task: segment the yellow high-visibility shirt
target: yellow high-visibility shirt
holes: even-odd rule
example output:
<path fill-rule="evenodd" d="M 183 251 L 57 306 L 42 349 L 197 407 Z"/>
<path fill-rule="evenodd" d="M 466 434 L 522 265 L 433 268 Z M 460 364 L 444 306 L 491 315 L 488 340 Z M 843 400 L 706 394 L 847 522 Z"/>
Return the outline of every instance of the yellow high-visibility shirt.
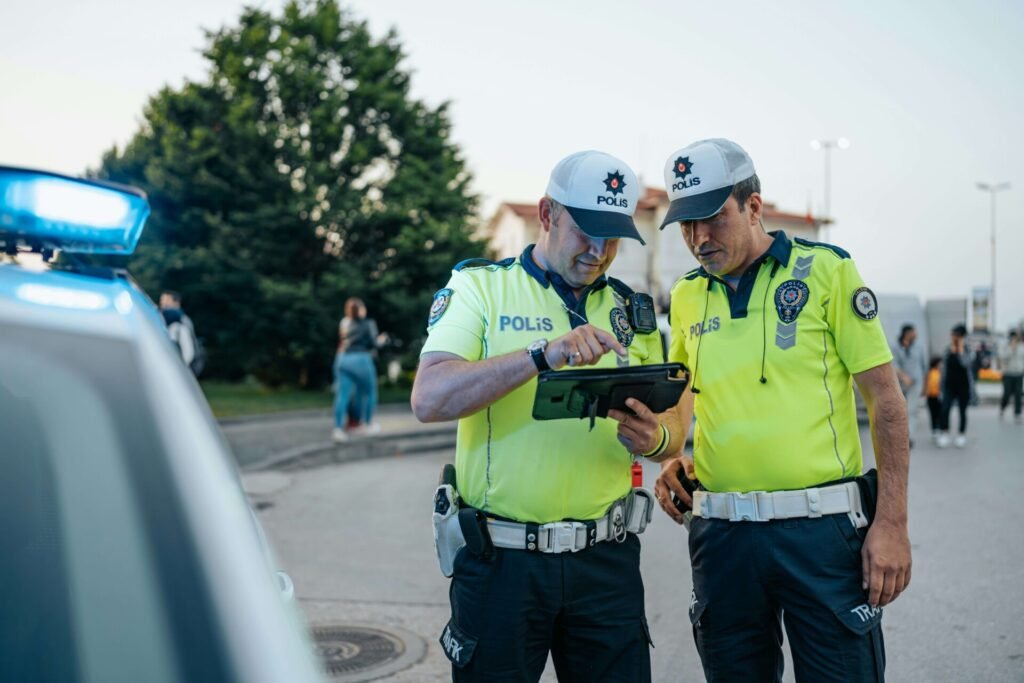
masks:
<path fill-rule="evenodd" d="M 457 488 L 468 504 L 489 513 L 522 522 L 544 523 L 561 520 L 594 520 L 604 515 L 610 505 L 630 492 L 632 456 L 617 439 L 617 421 L 599 418 L 592 432 L 586 420 L 533 420 L 532 409 L 537 383 L 535 377 L 479 412 L 459 420 L 456 453 Z M 628 361 L 621 361 L 613 351 L 603 355 L 595 369 L 664 362 L 659 332 L 644 334 L 623 330 L 624 300 L 604 276 L 584 291 L 578 300 L 558 276 L 551 277 L 533 261 L 531 245 L 518 257 L 497 262 L 475 259 L 457 265 L 446 286 L 435 295 L 428 327 L 429 335 L 421 353 L 444 351 L 474 362 L 512 352 L 526 354 L 526 346 L 539 338 L 554 339 L 585 323 L 615 333 L 613 318 L 620 323 L 617 336 L 629 349 Z"/>
<path fill-rule="evenodd" d="M 745 271 L 735 292 L 724 282 L 699 267 L 676 282 L 671 293 L 669 362 L 682 362 L 690 368 L 695 401 L 694 461 L 698 478 L 708 490 L 745 492 L 801 489 L 861 473 L 862 461 L 852 376 L 893 360 L 879 320 L 877 298 L 864 284 L 849 254 L 835 246 L 788 238 L 778 231 L 769 250 Z"/>

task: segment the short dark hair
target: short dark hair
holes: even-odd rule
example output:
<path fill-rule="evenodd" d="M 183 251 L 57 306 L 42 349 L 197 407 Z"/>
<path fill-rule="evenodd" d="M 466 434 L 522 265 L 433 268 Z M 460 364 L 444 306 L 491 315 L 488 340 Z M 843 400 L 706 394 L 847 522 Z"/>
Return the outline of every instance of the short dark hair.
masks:
<path fill-rule="evenodd" d="M 746 202 L 752 194 L 761 192 L 761 186 L 760 181 L 756 173 L 749 178 L 734 185 L 730 196 L 734 197 L 738 205 L 740 212 L 744 212 Z"/>
<path fill-rule="evenodd" d="M 942 358 L 938 356 L 932 356 L 929 363 L 929 368 L 936 368 L 942 363 Z"/>
<path fill-rule="evenodd" d="M 1014 339 L 1012 338 L 1019 337 L 1021 333 L 1014 329 L 1015 330 L 1010 330 L 1009 335 L 1010 340 Z"/>
<path fill-rule="evenodd" d="M 966 326 L 962 323 L 955 325 L 952 329 L 952 334 L 956 336 L 962 337 L 966 337 L 968 333 Z"/>
<path fill-rule="evenodd" d="M 181 297 L 180 293 L 174 290 L 166 289 L 161 294 L 169 297 L 176 303 L 181 304 Z"/>
<path fill-rule="evenodd" d="M 560 216 L 565 210 L 565 206 L 549 196 L 547 196 L 549 203 L 550 222 L 554 224 L 557 222 Z"/>
<path fill-rule="evenodd" d="M 906 338 L 907 334 L 915 330 L 915 326 L 909 323 L 905 323 L 902 327 L 899 336 L 899 341 L 902 342 Z"/>

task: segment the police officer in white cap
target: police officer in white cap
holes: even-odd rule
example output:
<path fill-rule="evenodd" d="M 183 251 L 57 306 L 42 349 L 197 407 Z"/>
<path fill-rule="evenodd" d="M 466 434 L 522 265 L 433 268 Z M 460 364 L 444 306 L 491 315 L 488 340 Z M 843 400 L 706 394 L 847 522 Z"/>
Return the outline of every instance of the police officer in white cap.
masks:
<path fill-rule="evenodd" d="M 671 203 L 663 224 L 677 229 L 701 266 L 682 277 L 671 290 L 671 361 L 687 364 L 693 378 L 668 426 L 689 425 L 696 414 L 693 457 L 666 461 L 655 488 L 663 509 L 679 523 L 684 520 L 668 493 L 693 506 L 689 538 L 694 590 L 688 608 L 707 681 L 781 681 L 783 614 L 798 681 L 879 681 L 885 676 L 880 609 L 900 595 L 910 582 L 911 559 L 907 528 L 908 435 L 906 409 L 879 319 L 877 298 L 863 283 L 849 254 L 837 247 L 763 231 L 760 183 L 751 159 L 740 146 L 726 139 L 701 140 L 671 154 L 664 173 Z M 878 471 L 864 476 L 853 386 L 855 380 L 867 404 Z M 681 470 L 702 484 L 692 498 L 680 484 Z M 673 433 L 673 442 L 682 444 L 684 433 Z"/>
<path fill-rule="evenodd" d="M 560 681 L 650 681 L 649 639 L 639 565 L 639 539 L 654 501 L 632 488 L 631 469 L 634 455 L 660 458 L 668 451 L 667 431 L 641 402 L 629 399 L 634 414 L 614 413 L 589 429 L 586 420 L 533 420 L 532 407 L 539 372 L 570 367 L 612 368 L 663 362 L 659 332 L 629 318 L 626 302 L 634 293 L 622 283 L 606 275 L 623 237 L 643 241 L 632 220 L 640 189 L 634 173 L 623 161 L 598 151 L 573 154 L 556 165 L 538 209 L 541 227 L 537 242 L 519 255 L 495 262 L 477 258 L 457 264 L 447 285 L 436 293 L 412 396 L 413 413 L 423 422 L 459 419 L 454 484 L 462 503 L 456 537 L 465 540 L 465 548 L 438 542 L 442 570 L 451 577 L 452 616 L 440 640 L 457 681 L 538 681 L 550 652 Z M 436 520 L 452 520 L 453 508 L 447 496 L 435 505 L 435 534 L 452 537 Z"/>

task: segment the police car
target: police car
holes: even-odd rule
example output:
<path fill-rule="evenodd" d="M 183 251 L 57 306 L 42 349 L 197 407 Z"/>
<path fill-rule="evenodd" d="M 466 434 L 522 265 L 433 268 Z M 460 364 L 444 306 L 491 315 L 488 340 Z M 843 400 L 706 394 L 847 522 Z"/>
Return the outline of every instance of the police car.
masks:
<path fill-rule="evenodd" d="M 314 681 L 321 677 L 290 594 L 290 580 L 273 572 L 266 544 L 241 488 L 237 472 L 199 387 L 170 342 L 156 307 L 122 269 L 87 267 L 76 254 L 131 254 L 150 210 L 145 196 L 134 188 L 0 166 L 0 553 L 0 681 Z"/>

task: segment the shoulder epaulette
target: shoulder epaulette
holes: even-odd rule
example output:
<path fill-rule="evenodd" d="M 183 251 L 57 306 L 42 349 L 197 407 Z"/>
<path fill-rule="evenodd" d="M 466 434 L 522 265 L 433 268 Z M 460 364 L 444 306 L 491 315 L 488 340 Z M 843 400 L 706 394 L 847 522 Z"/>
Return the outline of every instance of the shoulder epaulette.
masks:
<path fill-rule="evenodd" d="M 846 251 L 839 247 L 828 243 L 817 242 L 797 237 L 792 241 L 802 246 L 811 247 L 820 247 L 828 249 L 835 253 L 840 259 L 847 259 L 851 258 L 850 254 Z"/>
<path fill-rule="evenodd" d="M 634 294 L 634 290 L 624 282 L 614 277 L 607 277 L 608 286 L 620 296 L 625 299 Z"/>
<path fill-rule="evenodd" d="M 675 280 L 669 290 L 673 289 L 681 283 L 685 281 L 692 281 L 702 276 L 702 268 L 698 267 L 688 272 Z"/>
<path fill-rule="evenodd" d="M 493 266 L 507 268 L 515 263 L 517 257 L 510 257 L 497 261 L 484 258 L 472 258 L 461 261 L 454 268 L 455 271 L 461 271 L 467 268 L 477 268 Z"/>

